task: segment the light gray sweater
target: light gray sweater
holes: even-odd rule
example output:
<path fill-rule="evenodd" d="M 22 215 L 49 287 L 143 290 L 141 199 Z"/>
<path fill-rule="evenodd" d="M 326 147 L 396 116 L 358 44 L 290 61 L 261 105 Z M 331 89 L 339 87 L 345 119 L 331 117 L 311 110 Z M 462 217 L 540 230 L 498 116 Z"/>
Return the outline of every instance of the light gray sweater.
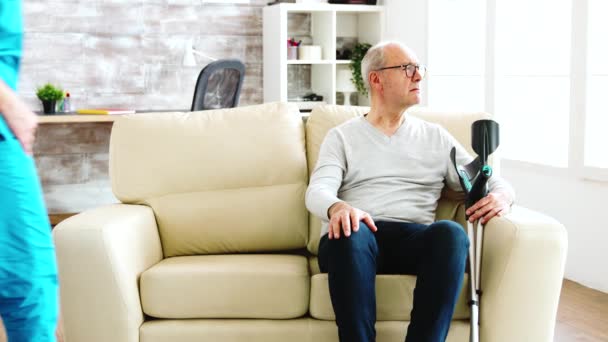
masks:
<path fill-rule="evenodd" d="M 315 215 L 321 218 L 323 222 L 321 237 L 328 232 L 328 208 L 336 202 L 343 201 L 354 207 L 369 213 L 375 221 L 392 221 L 431 224 L 434 220 L 436 207 L 444 184 L 457 191 L 462 191 L 457 174 L 450 160 L 450 152 L 453 146 L 457 149 L 457 164 L 462 165 L 468 164 L 474 159 L 451 134 L 438 124 L 430 123 L 406 114 L 406 119 L 396 132 L 390 138 L 376 128 L 362 116 L 354 118 L 330 130 L 322 143 L 317 164 L 312 174 L 306 194 L 306 206 Z M 489 191 L 500 189 L 507 192 L 514 201 L 514 192 L 511 186 L 498 176 L 491 176 L 489 183 Z"/>

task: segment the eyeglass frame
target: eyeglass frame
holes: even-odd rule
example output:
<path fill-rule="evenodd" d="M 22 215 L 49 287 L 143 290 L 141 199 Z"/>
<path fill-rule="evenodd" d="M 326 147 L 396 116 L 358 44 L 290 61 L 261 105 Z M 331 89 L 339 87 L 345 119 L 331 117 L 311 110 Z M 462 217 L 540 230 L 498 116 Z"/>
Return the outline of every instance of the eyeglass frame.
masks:
<path fill-rule="evenodd" d="M 413 78 L 417 72 L 421 75 L 421 79 L 425 77 L 427 72 L 427 67 L 423 64 L 419 64 L 409 63 L 407 64 L 403 64 L 394 66 L 384 67 L 374 70 L 376 71 L 380 71 L 384 70 L 391 69 L 401 68 L 405 73 L 408 78 Z M 409 75 L 408 74 L 408 69 L 409 65 L 414 67 L 414 71 L 411 76 Z M 425 70 L 423 72 L 419 71 L 421 70 Z"/>

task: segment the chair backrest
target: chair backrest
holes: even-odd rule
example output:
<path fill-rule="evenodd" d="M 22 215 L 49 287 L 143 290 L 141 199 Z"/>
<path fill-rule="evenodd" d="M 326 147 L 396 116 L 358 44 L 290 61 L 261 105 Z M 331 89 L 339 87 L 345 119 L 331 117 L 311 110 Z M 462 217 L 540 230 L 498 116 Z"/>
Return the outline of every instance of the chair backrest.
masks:
<path fill-rule="evenodd" d="M 245 72 L 245 66 L 240 60 L 234 59 L 224 59 L 215 61 L 209 64 L 200 72 L 196 85 L 191 110 L 192 111 L 237 107 Z"/>

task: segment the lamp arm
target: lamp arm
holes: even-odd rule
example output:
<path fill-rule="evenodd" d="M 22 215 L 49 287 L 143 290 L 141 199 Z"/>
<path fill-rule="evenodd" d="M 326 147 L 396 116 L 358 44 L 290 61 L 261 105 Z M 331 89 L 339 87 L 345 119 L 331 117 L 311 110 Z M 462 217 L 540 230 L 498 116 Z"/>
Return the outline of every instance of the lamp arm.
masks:
<path fill-rule="evenodd" d="M 194 49 L 191 49 L 191 52 L 194 54 L 196 54 L 203 57 L 213 61 L 217 61 L 217 59 L 209 56 L 201 52 Z"/>

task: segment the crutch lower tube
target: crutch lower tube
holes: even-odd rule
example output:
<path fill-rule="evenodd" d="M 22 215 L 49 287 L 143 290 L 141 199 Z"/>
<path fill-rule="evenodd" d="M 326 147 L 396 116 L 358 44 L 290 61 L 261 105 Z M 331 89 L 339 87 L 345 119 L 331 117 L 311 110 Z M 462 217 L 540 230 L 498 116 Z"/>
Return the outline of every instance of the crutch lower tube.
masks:
<path fill-rule="evenodd" d="M 477 293 L 476 278 L 476 272 L 477 268 L 476 261 L 477 260 L 476 255 L 477 248 L 476 247 L 476 240 L 474 237 L 473 223 L 467 221 L 467 233 L 470 241 L 469 250 L 469 267 L 470 299 L 469 303 L 471 307 L 470 328 L 470 342 L 479 342 L 479 327 L 478 323 L 479 311 L 479 303 Z"/>
<path fill-rule="evenodd" d="M 482 293 L 481 286 L 481 259 L 483 247 L 483 237 L 484 225 L 479 221 L 477 221 L 476 240 L 476 270 L 475 274 L 476 280 L 476 293 L 478 298 L 478 302 L 480 302 Z"/>

